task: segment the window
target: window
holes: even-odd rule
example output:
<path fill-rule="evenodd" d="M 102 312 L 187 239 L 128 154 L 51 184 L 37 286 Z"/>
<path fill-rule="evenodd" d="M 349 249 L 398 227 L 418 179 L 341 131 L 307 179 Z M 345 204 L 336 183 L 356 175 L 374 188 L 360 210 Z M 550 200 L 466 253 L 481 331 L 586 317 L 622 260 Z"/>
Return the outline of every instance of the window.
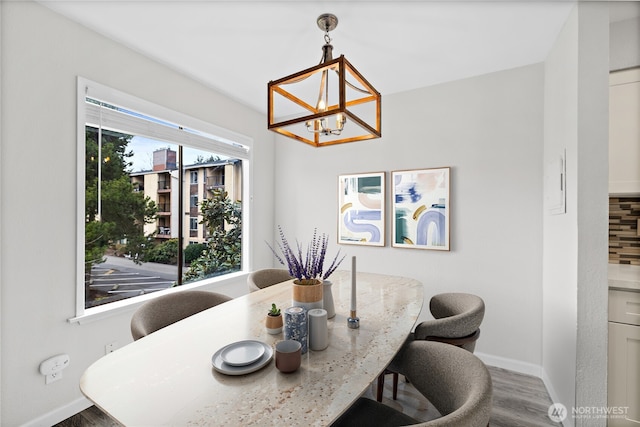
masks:
<path fill-rule="evenodd" d="M 243 247 L 247 231 L 242 220 L 248 209 L 248 162 L 250 139 L 215 126 L 147 102 L 87 80 L 78 78 L 78 158 L 83 159 L 78 166 L 78 224 L 78 268 L 77 317 L 89 314 L 99 306 L 103 309 L 108 304 L 187 283 L 204 283 L 240 270 L 246 264 Z M 218 170 L 233 186 L 212 187 L 198 184 L 198 175 L 208 170 Z M 199 217 L 205 230 L 217 230 L 199 237 L 191 232 L 198 229 Z M 158 263 L 165 266 L 157 270 L 171 272 L 148 275 Z M 187 261 L 184 251 L 191 242 L 201 244 L 191 248 Z M 220 247 L 228 248 L 225 254 L 220 253 Z M 181 218 L 190 219 L 183 227 Z"/>

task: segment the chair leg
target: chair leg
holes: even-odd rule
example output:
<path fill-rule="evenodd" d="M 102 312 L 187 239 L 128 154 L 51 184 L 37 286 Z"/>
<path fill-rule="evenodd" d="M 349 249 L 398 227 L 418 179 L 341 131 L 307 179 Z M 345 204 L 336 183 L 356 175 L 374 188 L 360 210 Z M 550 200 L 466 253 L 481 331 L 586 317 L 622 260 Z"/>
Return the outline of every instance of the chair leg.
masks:
<path fill-rule="evenodd" d="M 393 400 L 397 400 L 397 396 L 398 380 L 398 376 L 399 376 L 397 372 L 393 372 Z"/>
<path fill-rule="evenodd" d="M 384 378 L 386 371 L 379 375 L 377 382 L 377 394 L 376 398 L 378 402 L 382 402 L 383 391 L 384 387 Z"/>

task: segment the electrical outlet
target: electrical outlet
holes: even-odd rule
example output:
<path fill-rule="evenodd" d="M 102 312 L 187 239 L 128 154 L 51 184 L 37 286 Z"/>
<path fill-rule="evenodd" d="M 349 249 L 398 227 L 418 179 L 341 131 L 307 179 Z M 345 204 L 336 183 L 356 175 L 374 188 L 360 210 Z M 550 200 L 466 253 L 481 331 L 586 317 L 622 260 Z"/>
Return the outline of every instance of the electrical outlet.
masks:
<path fill-rule="evenodd" d="M 47 384 L 47 385 L 53 382 L 60 380 L 62 377 L 62 371 L 58 371 L 58 372 L 51 373 L 45 376 L 45 384 Z"/>
<path fill-rule="evenodd" d="M 105 345 L 105 354 L 107 354 L 111 353 L 117 349 L 118 348 L 118 344 L 117 342 L 113 342 Z"/>

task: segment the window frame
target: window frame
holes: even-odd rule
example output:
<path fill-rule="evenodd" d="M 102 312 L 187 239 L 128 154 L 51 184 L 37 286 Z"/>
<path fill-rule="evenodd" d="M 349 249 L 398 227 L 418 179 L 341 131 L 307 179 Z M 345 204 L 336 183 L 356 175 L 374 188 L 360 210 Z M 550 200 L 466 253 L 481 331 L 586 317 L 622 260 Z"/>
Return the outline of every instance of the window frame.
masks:
<path fill-rule="evenodd" d="M 250 215 L 251 210 L 252 158 L 253 139 L 247 136 L 120 91 L 82 77 L 77 76 L 77 156 L 76 161 L 77 165 L 76 192 L 77 197 L 76 226 L 76 312 L 74 317 L 67 320 L 71 323 L 84 323 L 117 314 L 145 301 L 167 293 L 203 287 L 218 283 L 223 284 L 235 280 L 249 271 L 250 261 L 249 239 L 251 226 Z M 207 134 L 212 145 L 202 143 L 202 138 L 194 138 L 197 142 L 171 141 L 180 145 L 216 152 L 223 155 L 229 155 L 242 160 L 242 198 L 243 202 L 242 217 L 242 262 L 240 271 L 190 283 L 180 286 L 85 309 L 84 280 L 85 190 L 85 128 L 89 121 L 85 97 L 92 97 L 130 110 L 143 112 L 148 116 Z"/>

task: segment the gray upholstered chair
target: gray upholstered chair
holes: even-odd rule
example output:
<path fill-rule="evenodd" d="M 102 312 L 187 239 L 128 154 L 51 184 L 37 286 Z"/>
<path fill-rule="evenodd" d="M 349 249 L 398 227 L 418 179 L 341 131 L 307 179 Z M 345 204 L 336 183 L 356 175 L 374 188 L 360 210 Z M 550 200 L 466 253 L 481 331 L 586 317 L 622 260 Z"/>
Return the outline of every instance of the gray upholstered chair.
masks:
<path fill-rule="evenodd" d="M 200 290 L 188 290 L 161 296 L 148 301 L 139 307 L 133 315 L 131 321 L 131 333 L 134 340 L 137 340 L 158 330 L 192 315 L 232 299 L 228 296 L 212 292 Z"/>
<path fill-rule="evenodd" d="M 429 400 L 442 416 L 436 419 L 424 422 L 420 422 L 390 407 L 367 398 L 359 398 L 331 427 L 338 427 L 377 426 L 375 427 L 410 425 L 437 427 L 447 426 L 464 427 L 478 427 L 487 426 L 491 417 L 492 401 L 492 384 L 490 375 L 484 363 L 473 354 L 458 347 L 439 342 L 421 341 L 413 341 L 408 344 L 403 354 L 406 364 L 406 374 L 416 389 Z"/>
<path fill-rule="evenodd" d="M 266 269 L 256 270 L 249 274 L 247 281 L 250 293 L 259 290 L 275 284 L 290 280 L 292 279 L 287 269 L 270 268 Z"/>
<path fill-rule="evenodd" d="M 484 301 L 476 295 L 465 293 L 442 293 L 432 297 L 430 301 L 430 310 L 435 320 L 428 320 L 421 323 L 416 327 L 414 333 L 408 338 L 407 343 L 416 340 L 439 341 L 463 348 L 473 353 L 476 342 L 480 335 L 480 326 L 484 318 L 485 308 Z M 377 395 L 377 401 L 382 401 L 385 374 L 393 374 L 393 399 L 397 398 L 398 373 L 405 373 L 401 361 L 402 353 L 407 344 L 405 344 L 388 367 L 378 378 Z"/>

